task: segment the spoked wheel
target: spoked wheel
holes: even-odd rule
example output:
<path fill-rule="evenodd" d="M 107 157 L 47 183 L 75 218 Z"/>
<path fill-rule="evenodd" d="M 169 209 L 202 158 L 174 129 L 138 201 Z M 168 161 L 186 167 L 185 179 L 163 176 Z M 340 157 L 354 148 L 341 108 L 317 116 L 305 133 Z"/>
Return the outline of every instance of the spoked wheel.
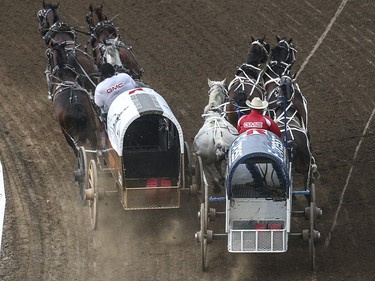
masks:
<path fill-rule="evenodd" d="M 93 230 L 95 230 L 97 225 L 97 220 L 98 214 L 97 210 L 99 197 L 99 192 L 97 176 L 97 169 L 95 160 L 91 160 L 90 163 L 88 174 L 88 187 L 85 191 L 86 195 L 86 198 L 89 202 L 89 210 L 91 225 Z"/>
<path fill-rule="evenodd" d="M 199 155 L 196 155 L 195 164 L 195 182 L 197 191 L 201 196 L 201 202 L 204 202 L 204 198 L 203 197 L 205 196 L 204 192 L 204 177 L 203 166 L 201 158 Z"/>
<path fill-rule="evenodd" d="M 309 243 L 309 249 L 310 265 L 312 270 L 315 270 L 316 263 L 315 254 L 315 241 L 317 233 L 316 232 L 314 228 L 315 224 L 316 224 L 315 219 L 315 204 L 316 203 L 312 202 L 310 204 L 310 215 L 309 220 L 310 218 L 309 227 L 309 235 L 308 239 Z"/>
<path fill-rule="evenodd" d="M 74 173 L 74 180 L 78 182 L 79 192 L 79 196 L 80 202 L 84 205 L 86 201 L 86 198 L 85 191 L 87 188 L 88 183 L 87 168 L 87 158 L 86 153 L 84 147 L 80 146 L 78 150 L 77 160 L 77 164 L 78 168 Z"/>
<path fill-rule="evenodd" d="M 192 169 L 191 154 L 188 143 L 186 141 L 184 144 L 184 153 L 185 169 L 184 188 L 192 188 Z"/>

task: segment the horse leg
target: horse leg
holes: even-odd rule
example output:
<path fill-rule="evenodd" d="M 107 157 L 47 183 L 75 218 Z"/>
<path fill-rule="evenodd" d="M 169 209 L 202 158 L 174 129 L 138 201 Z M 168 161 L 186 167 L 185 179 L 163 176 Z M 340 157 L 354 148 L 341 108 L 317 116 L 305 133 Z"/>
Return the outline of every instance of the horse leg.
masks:
<path fill-rule="evenodd" d="M 210 175 L 212 177 L 214 188 L 213 187 L 213 192 L 216 194 L 220 193 L 221 191 L 220 181 L 221 175 L 217 169 L 215 165 L 216 165 L 216 163 L 212 163 L 212 164 L 206 166 L 206 170 Z"/>

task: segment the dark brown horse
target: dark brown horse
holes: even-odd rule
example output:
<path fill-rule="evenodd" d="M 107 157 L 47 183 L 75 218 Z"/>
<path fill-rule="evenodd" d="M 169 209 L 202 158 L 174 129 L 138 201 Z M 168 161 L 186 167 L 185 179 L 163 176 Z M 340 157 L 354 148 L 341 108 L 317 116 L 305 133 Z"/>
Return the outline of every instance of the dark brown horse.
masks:
<path fill-rule="evenodd" d="M 65 49 L 71 49 L 70 54 L 73 60 L 76 60 L 75 67 L 76 72 L 79 74 L 79 80 L 82 86 L 92 94 L 94 93 L 98 78 L 98 69 L 93 59 L 85 52 L 80 49 L 76 39 L 76 31 L 66 23 L 62 22 L 59 17 L 57 11 L 59 5 L 52 4 L 48 4 L 43 1 L 43 9 L 39 10 L 37 14 L 39 25 L 39 30 L 45 42 L 47 47 L 51 48 L 52 45 L 55 44 L 57 39 L 55 37 L 57 33 L 65 33 L 66 35 L 64 40 L 66 40 Z M 47 68 L 46 72 L 48 79 L 48 74 L 51 70 Z"/>
<path fill-rule="evenodd" d="M 291 77 L 285 75 L 281 78 L 279 90 L 282 103 L 278 103 L 278 107 L 273 112 L 273 118 L 279 126 L 290 149 L 291 153 L 292 166 L 295 172 L 304 176 L 305 182 L 305 187 L 309 188 L 312 180 L 319 177 L 316 164 L 312 152 L 310 137 L 307 130 L 304 125 L 303 121 L 291 102 L 287 98 L 293 90 L 294 85 Z"/>
<path fill-rule="evenodd" d="M 81 79 L 83 75 L 81 74 L 80 63 L 77 58 L 76 50 L 78 45 L 75 40 L 76 36 L 75 30 L 65 23 L 58 21 L 50 26 L 45 33 L 42 27 L 48 48 L 46 52 L 49 72 L 46 75 L 49 88 L 52 98 L 55 119 L 57 120 L 68 143 L 73 149 L 76 155 L 78 146 L 88 143 L 92 149 L 96 149 L 97 143 L 97 125 L 95 113 L 88 91 L 82 86 Z M 48 17 L 51 9 L 56 9 L 54 5 L 38 12 L 38 14 L 42 15 L 40 23 L 44 25 L 50 24 Z M 51 15 L 50 19 L 55 20 L 59 18 Z"/>
<path fill-rule="evenodd" d="M 58 36 L 56 36 L 54 42 L 46 52 L 52 69 L 49 80 L 50 84 L 50 90 L 52 94 L 53 107 L 55 119 L 57 120 L 68 143 L 73 149 L 76 155 L 78 146 L 89 144 L 92 149 L 96 149 L 97 143 L 97 126 L 95 112 L 87 90 L 82 87 L 78 81 L 79 75 L 75 69 L 76 62 L 71 54 L 71 48 L 67 45 L 66 40 L 58 40 Z"/>
<path fill-rule="evenodd" d="M 269 110 L 273 110 L 278 107 L 277 103 L 278 103 L 280 81 L 283 76 L 293 78 L 293 83 L 292 87 L 287 88 L 286 95 L 287 103 L 296 109 L 303 125 L 307 130 L 308 119 L 307 102 L 293 76 L 291 73 L 291 69 L 295 61 L 297 52 L 292 43 L 292 39 L 281 38 L 277 36 L 276 37 L 278 45 L 272 48 L 270 58 L 266 66 L 266 69 L 264 73 L 264 85 L 267 95 L 267 99 L 269 103 Z"/>
<path fill-rule="evenodd" d="M 236 126 L 240 115 L 246 114 L 249 109 L 245 104 L 246 100 L 250 100 L 255 97 L 259 97 L 263 100 L 265 97 L 262 76 L 263 71 L 260 65 L 264 63 L 268 60 L 270 46 L 265 42 L 264 37 L 259 39 L 254 39 L 251 35 L 251 45 L 245 62 L 238 69 L 234 78 L 230 83 L 228 87 L 228 103 L 226 107 L 227 120 L 233 125 Z"/>
<path fill-rule="evenodd" d="M 140 79 L 144 71 L 138 62 L 132 51 L 132 47 L 125 44 L 117 33 L 117 29 L 111 20 L 108 20 L 107 16 L 103 14 L 103 5 L 91 5 L 89 7 L 90 12 L 86 15 L 86 21 L 89 26 L 89 30 L 91 34 L 91 44 L 93 51 L 93 55 L 98 66 L 105 62 L 113 64 L 118 71 L 125 71 L 135 79 Z"/>

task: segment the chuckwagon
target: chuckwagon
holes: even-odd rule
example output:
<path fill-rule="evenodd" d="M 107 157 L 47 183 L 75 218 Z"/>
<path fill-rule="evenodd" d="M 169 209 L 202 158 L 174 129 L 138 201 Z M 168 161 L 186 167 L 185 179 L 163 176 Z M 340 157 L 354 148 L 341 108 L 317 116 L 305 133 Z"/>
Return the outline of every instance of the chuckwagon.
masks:
<path fill-rule="evenodd" d="M 200 230 L 196 232 L 195 237 L 201 246 L 202 260 L 202 269 L 207 270 L 208 244 L 215 240 L 227 240 L 228 251 L 232 253 L 281 253 L 288 251 L 288 241 L 291 236 L 301 237 L 309 243 L 309 254 L 311 267 L 315 268 L 315 241 L 320 237 L 320 233 L 316 230 L 316 219 L 322 215 L 321 209 L 316 206 L 315 184 L 312 182 L 308 188 L 294 189 L 293 185 L 291 164 L 288 151 L 283 141 L 270 131 L 262 130 L 249 130 L 238 137 L 231 145 L 228 154 L 224 197 L 208 197 L 209 186 L 205 180 L 204 171 L 202 176 L 203 178 L 202 202 L 198 215 L 200 222 Z M 292 215 L 303 216 L 308 220 L 308 227 L 300 231 L 292 229 Z M 209 226 L 216 217 L 225 218 L 225 225 L 223 233 L 214 233 Z M 294 210 L 295 206 L 292 202 L 299 195 L 306 195 L 307 206 L 300 210 Z M 212 206 L 219 201 L 225 202 L 224 211 L 217 211 Z"/>
<path fill-rule="evenodd" d="M 137 88 L 124 92 L 113 101 L 106 118 L 100 118 L 100 148 L 96 150 L 87 150 L 81 146 L 78 155 L 78 168 L 75 172 L 75 178 L 78 183 L 80 192 L 80 198 L 82 202 L 88 201 L 92 226 L 95 230 L 97 223 L 97 216 L 98 200 L 106 194 L 118 194 L 123 207 L 128 210 L 180 208 L 180 191 L 190 187 L 191 179 L 191 166 L 188 145 L 184 140 L 181 126 L 164 98 L 151 88 Z M 99 186 L 98 181 L 98 175 L 108 174 L 112 176 L 116 187 Z"/>

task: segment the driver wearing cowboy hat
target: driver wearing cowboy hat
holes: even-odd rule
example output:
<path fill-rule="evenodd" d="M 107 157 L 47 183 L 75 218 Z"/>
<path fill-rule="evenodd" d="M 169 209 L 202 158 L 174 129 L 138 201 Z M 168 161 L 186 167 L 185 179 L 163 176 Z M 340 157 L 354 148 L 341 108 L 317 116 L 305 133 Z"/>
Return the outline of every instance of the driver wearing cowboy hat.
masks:
<path fill-rule="evenodd" d="M 259 97 L 255 97 L 251 102 L 248 99 L 245 104 L 251 108 L 249 115 L 244 115 L 238 120 L 237 129 L 240 134 L 250 129 L 262 129 L 271 131 L 279 137 L 281 137 L 281 132 L 278 126 L 273 119 L 268 116 L 263 116 L 263 111 L 268 105 L 268 101 L 262 101 Z"/>

